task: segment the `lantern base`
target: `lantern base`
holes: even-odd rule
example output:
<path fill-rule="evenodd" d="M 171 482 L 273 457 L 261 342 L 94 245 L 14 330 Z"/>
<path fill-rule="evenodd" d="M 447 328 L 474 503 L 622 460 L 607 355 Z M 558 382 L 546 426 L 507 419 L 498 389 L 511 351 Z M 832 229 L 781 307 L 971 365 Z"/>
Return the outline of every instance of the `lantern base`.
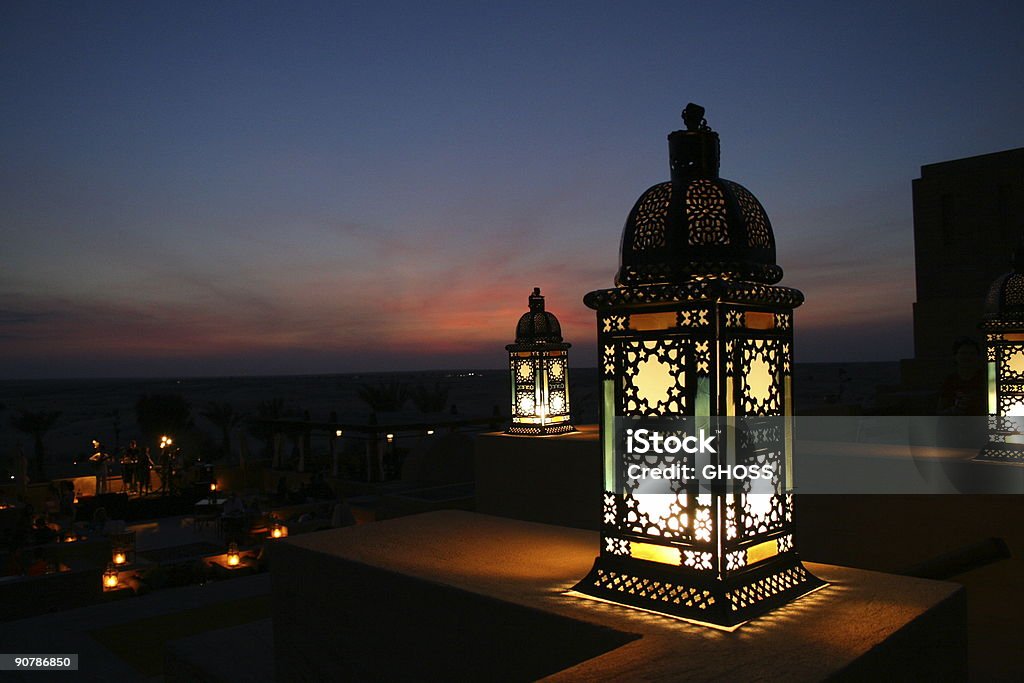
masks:
<path fill-rule="evenodd" d="M 1010 444 L 1003 442 L 993 442 L 989 441 L 973 460 L 979 462 L 985 462 L 1024 465 L 1024 445 Z"/>
<path fill-rule="evenodd" d="M 518 424 L 512 424 L 505 433 L 512 435 L 541 436 L 574 433 L 577 430 L 571 424 L 559 423 L 560 424 L 546 425 Z"/>
<path fill-rule="evenodd" d="M 648 561 L 607 556 L 598 556 L 590 573 L 572 589 L 586 596 L 729 630 L 826 585 L 803 566 L 796 553 L 783 554 L 761 566 L 721 579 L 713 576 L 705 578 L 690 570 Z"/>

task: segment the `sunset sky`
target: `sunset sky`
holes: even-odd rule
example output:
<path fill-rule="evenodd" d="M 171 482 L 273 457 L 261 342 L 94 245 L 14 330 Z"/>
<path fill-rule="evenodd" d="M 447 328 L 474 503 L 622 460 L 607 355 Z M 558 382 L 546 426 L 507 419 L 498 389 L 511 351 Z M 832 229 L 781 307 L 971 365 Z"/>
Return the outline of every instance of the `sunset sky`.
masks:
<path fill-rule="evenodd" d="M 1024 145 L 1024 12 L 1020 3 L 786 3 L 609 3 L 589 2 L 528 3 L 4 2 L 0 17 L 0 378 L 303 373 L 500 366 L 531 288 L 541 286 L 580 365 L 595 365 L 593 312 L 581 304 L 585 292 L 612 285 L 622 224 L 641 191 L 668 178 L 666 133 L 683 126 L 678 113 L 689 100 L 701 103 L 722 140 L 722 175 L 745 185 L 762 201 L 774 225 L 784 283 L 806 292 L 796 323 L 798 361 L 892 360 L 911 355 L 911 307 L 914 297 L 911 185 L 921 165 Z"/>

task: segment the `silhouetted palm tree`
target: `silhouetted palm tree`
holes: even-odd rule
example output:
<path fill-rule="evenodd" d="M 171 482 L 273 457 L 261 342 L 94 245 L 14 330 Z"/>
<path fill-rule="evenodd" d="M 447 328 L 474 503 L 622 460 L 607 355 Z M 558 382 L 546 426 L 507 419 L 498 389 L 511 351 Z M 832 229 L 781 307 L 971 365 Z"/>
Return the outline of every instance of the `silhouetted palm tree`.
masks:
<path fill-rule="evenodd" d="M 155 445 L 160 436 L 165 435 L 179 438 L 192 426 L 191 407 L 183 396 L 175 394 L 145 394 L 138 399 L 135 407 L 136 421 L 145 439 Z"/>
<path fill-rule="evenodd" d="M 419 411 L 425 413 L 433 413 L 440 412 L 444 410 L 448 400 L 450 388 L 441 384 L 440 382 L 436 382 L 433 387 L 418 385 L 413 388 L 410 392 L 411 399 Z"/>
<path fill-rule="evenodd" d="M 266 454 L 272 454 L 274 450 L 273 438 L 274 434 L 279 428 L 272 426 L 268 421 L 281 419 L 286 416 L 285 400 L 281 397 L 273 397 L 273 398 L 261 401 L 257 407 L 255 418 L 250 418 L 247 422 L 248 432 L 265 444 Z"/>
<path fill-rule="evenodd" d="M 375 412 L 394 412 L 400 410 L 409 396 L 408 387 L 403 383 L 398 381 L 385 383 L 381 382 L 376 385 L 360 384 L 356 390 L 358 397 Z"/>
<path fill-rule="evenodd" d="M 62 412 L 42 410 L 34 411 L 22 409 L 18 415 L 12 417 L 11 424 L 15 429 L 31 436 L 34 441 L 34 457 L 37 480 L 45 480 L 45 458 L 44 437 L 53 427 Z"/>
<path fill-rule="evenodd" d="M 205 409 L 200 414 L 220 429 L 222 438 L 221 449 L 225 457 L 230 457 L 231 451 L 231 432 L 245 420 L 246 416 L 236 411 L 229 402 L 223 402 L 211 401 Z"/>

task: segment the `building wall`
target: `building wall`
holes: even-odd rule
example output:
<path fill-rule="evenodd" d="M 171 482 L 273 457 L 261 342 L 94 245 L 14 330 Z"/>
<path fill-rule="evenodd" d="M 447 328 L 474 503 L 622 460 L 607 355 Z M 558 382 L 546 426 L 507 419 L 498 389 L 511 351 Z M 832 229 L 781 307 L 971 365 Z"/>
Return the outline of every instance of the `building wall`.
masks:
<path fill-rule="evenodd" d="M 984 297 L 992 281 L 1000 274 L 1009 270 L 1011 254 L 1024 235 L 1024 148 L 922 166 L 921 177 L 913 181 L 914 226 L 917 298 L 914 308 L 915 360 L 905 366 L 904 382 L 920 386 L 932 373 L 919 371 L 951 362 L 952 344 L 958 336 L 968 336 L 982 342 L 977 327 L 982 315 Z"/>

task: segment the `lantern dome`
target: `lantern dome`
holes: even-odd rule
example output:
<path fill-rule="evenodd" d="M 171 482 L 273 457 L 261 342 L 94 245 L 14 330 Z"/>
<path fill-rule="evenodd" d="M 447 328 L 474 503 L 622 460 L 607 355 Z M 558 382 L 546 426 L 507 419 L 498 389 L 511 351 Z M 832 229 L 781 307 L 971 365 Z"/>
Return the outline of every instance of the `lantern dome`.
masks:
<path fill-rule="evenodd" d="M 1014 253 L 1012 270 L 997 277 L 990 287 L 985 301 L 984 316 L 985 320 L 1021 319 L 1024 315 L 1024 245 L 1018 247 Z"/>
<path fill-rule="evenodd" d="M 690 103 L 682 113 L 687 130 L 675 131 L 668 136 L 670 157 L 671 180 L 653 186 L 642 194 L 628 215 L 622 235 L 620 268 L 615 281 L 620 286 L 683 282 L 708 278 L 752 281 L 773 284 L 782 278 L 782 269 L 776 265 L 775 241 L 770 221 L 760 203 L 749 190 L 738 183 L 719 177 L 719 137 L 706 124 L 703 107 Z"/>
<path fill-rule="evenodd" d="M 529 306 L 530 310 L 521 316 L 516 327 L 516 344 L 549 343 L 562 343 L 560 324 L 555 315 L 545 310 L 544 298 L 540 292 L 540 288 L 535 288 L 529 298 Z"/>

